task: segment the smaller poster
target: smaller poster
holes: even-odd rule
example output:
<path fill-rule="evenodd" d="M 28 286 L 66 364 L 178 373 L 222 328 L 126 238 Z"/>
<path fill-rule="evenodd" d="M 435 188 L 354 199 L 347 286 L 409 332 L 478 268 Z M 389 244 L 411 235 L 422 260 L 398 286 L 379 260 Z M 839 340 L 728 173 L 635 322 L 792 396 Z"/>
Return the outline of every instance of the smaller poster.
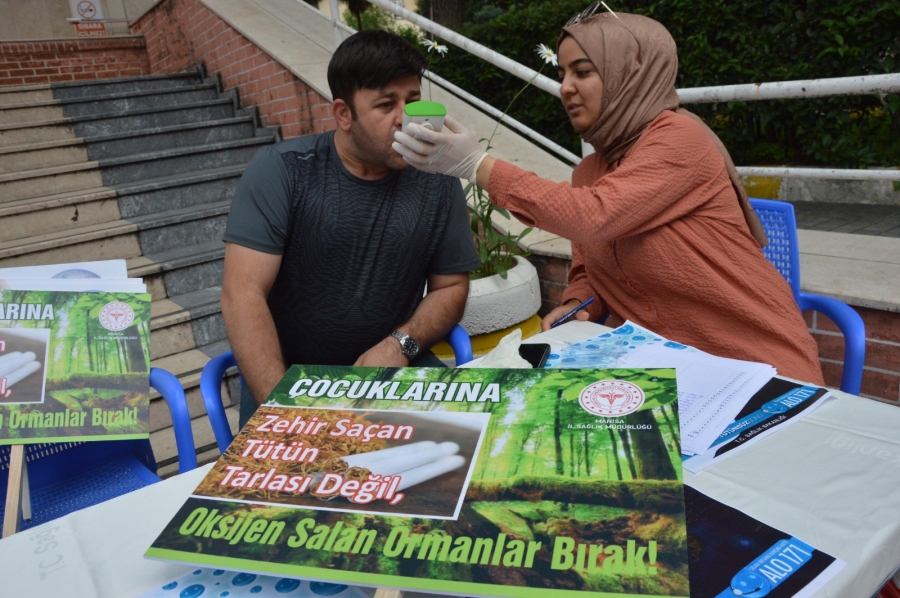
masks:
<path fill-rule="evenodd" d="M 845 566 L 844 562 L 787 533 L 769 526 L 742 512 L 718 501 L 685 484 L 690 585 L 692 598 L 733 598 L 737 596 L 748 598 L 784 598 L 812 596 Z"/>
<path fill-rule="evenodd" d="M 0 280 L 15 278 L 72 279 L 98 278 L 111 279 L 124 279 L 128 277 L 125 259 L 84 262 L 79 262 L 8 268 L 0 268 Z"/>
<path fill-rule="evenodd" d="M 696 473 L 750 446 L 761 439 L 806 416 L 832 395 L 824 388 L 798 383 L 783 379 L 773 378 L 755 394 L 709 449 L 701 455 L 683 456 L 683 467 L 689 471 Z"/>
<path fill-rule="evenodd" d="M 149 436 L 150 295 L 141 293 L 29 291 L 0 290 L 0 444 L 145 438 Z"/>

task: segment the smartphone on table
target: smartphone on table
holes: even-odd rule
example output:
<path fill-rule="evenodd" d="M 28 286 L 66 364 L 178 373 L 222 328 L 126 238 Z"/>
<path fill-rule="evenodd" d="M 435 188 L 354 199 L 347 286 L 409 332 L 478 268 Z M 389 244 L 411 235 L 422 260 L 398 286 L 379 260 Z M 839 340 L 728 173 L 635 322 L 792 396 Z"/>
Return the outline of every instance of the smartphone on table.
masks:
<path fill-rule="evenodd" d="M 543 367 L 547 360 L 551 349 L 550 345 L 546 343 L 532 343 L 528 344 L 520 344 L 519 351 L 520 356 L 531 364 L 533 368 L 538 369 Z"/>

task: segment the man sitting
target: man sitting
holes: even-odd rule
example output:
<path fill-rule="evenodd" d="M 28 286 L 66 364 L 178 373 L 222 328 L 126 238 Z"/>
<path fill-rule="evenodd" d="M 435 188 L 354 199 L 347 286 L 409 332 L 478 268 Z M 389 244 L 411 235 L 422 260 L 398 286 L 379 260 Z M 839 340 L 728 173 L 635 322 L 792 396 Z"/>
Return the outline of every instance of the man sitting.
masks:
<path fill-rule="evenodd" d="M 391 148 L 395 132 L 401 128 L 405 104 L 420 100 L 420 81 L 427 62 L 413 46 L 398 36 L 379 31 L 362 31 L 345 40 L 334 54 L 327 71 L 337 129 L 333 132 L 289 140 L 260 150 L 248 166 L 235 193 L 227 223 L 222 308 L 228 336 L 246 385 L 241 397 L 240 420 L 241 428 L 293 363 L 371 366 L 443 365 L 427 349 L 443 337 L 462 317 L 468 292 L 468 271 L 480 265 L 469 226 L 465 199 L 458 179 L 414 170 Z"/>

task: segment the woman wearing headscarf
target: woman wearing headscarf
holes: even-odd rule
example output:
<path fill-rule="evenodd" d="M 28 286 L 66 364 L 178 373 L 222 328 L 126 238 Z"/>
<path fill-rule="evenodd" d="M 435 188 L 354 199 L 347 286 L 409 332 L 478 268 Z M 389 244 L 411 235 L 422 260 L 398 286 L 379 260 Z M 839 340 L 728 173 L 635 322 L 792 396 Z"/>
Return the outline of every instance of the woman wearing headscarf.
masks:
<path fill-rule="evenodd" d="M 562 305 L 543 318 L 544 329 L 590 296 L 596 299 L 578 318 L 596 320 L 609 313 L 607 325 L 616 326 L 628 319 L 659 334 L 720 356 L 771 363 L 782 375 L 822 385 L 823 379 L 816 348 L 787 283 L 760 251 L 767 241 L 727 150 L 711 130 L 696 116 L 680 108 L 676 91 L 677 58 L 675 41 L 662 25 L 647 17 L 623 13 L 586 16 L 587 10 L 564 27 L 558 45 L 561 100 L 574 127 L 596 151 L 575 167 L 571 184 L 552 182 L 486 154 L 473 134 L 449 117 L 441 134 L 414 125 L 395 135 L 394 149 L 416 168 L 471 179 L 487 190 L 493 203 L 514 213 L 520 221 L 572 240 L 572 263 Z"/>

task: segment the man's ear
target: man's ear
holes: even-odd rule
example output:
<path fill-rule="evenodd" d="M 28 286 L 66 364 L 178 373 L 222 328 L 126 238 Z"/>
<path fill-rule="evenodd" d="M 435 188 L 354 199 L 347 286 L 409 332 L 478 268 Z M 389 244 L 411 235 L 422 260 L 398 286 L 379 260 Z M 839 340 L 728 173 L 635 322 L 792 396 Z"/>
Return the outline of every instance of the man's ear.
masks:
<path fill-rule="evenodd" d="M 332 105 L 332 111 L 337 124 L 340 129 L 345 132 L 350 132 L 351 127 L 352 115 L 350 107 L 344 99 L 335 99 Z"/>

